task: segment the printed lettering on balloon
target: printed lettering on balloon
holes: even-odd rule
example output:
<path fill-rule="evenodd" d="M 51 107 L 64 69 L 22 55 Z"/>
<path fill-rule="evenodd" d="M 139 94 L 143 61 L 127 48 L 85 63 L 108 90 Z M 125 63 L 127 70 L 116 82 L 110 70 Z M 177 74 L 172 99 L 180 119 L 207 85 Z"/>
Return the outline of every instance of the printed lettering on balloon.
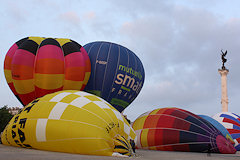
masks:
<path fill-rule="evenodd" d="M 15 124 L 18 120 L 19 116 L 16 116 L 14 122 Z"/>
<path fill-rule="evenodd" d="M 19 116 L 21 112 L 19 112 L 14 119 L 14 120 L 11 130 L 12 128 L 11 134 L 12 132 L 12 137 L 15 143 L 20 146 L 22 147 L 29 148 L 33 148 L 28 144 L 26 144 L 24 143 L 26 139 L 25 136 L 24 129 L 26 125 L 27 119 L 28 118 L 19 118 Z M 21 111 L 26 111 L 26 113 L 30 113 L 29 112 L 31 109 L 39 100 L 38 99 L 36 100 L 31 103 L 30 102 L 30 106 L 26 106 L 26 108 Z"/>
<path fill-rule="evenodd" d="M 27 118 L 22 118 L 24 119 L 20 119 L 19 124 L 20 124 L 20 128 L 25 128 L 25 125 Z"/>
<path fill-rule="evenodd" d="M 30 113 L 29 112 L 32 108 L 39 100 L 40 99 L 35 99 L 37 100 L 32 101 L 30 106 L 27 107 L 23 110 L 28 112 L 26 113 Z"/>
<path fill-rule="evenodd" d="M 20 139 L 20 140 L 22 144 L 25 140 L 25 136 L 24 132 L 23 132 L 19 129 L 18 128 L 18 132 Z"/>
<path fill-rule="evenodd" d="M 123 94 L 125 98 L 132 89 L 137 95 L 140 91 L 142 87 L 142 77 L 141 73 L 136 71 L 131 68 L 123 66 L 124 65 L 119 65 L 118 70 L 121 71 L 125 72 L 125 74 L 121 73 L 117 74 L 116 79 L 114 82 L 119 85 L 122 85 L 120 90 L 118 91 L 118 95 L 119 95 Z M 129 99 L 131 99 L 132 95 L 133 94 L 129 94 L 128 100 Z M 113 92 L 117 89 L 113 88 L 112 87 L 112 92 Z"/>
<path fill-rule="evenodd" d="M 106 128 L 107 132 L 110 133 L 110 132 L 114 127 L 118 127 L 119 128 L 120 127 L 119 123 L 116 123 L 112 122 L 108 124 Z"/>

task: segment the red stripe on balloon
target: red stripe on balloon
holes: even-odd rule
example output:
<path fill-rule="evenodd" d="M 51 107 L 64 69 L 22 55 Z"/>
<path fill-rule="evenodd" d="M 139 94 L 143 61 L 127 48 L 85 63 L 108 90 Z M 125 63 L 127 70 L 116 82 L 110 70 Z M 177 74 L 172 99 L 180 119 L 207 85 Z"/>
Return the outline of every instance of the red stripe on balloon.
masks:
<path fill-rule="evenodd" d="M 80 90 L 83 90 L 84 89 L 86 85 L 82 84 L 82 86 Z"/>
<path fill-rule="evenodd" d="M 82 47 L 81 47 L 80 51 L 81 51 L 85 61 L 85 67 L 86 65 L 85 71 L 87 72 L 91 72 L 91 64 L 90 59 L 86 50 Z"/>
<path fill-rule="evenodd" d="M 6 55 L 7 56 L 12 58 L 15 53 L 15 52 L 18 48 L 17 44 L 16 43 L 12 45 L 8 51 Z"/>
<path fill-rule="evenodd" d="M 178 130 L 164 129 L 163 132 L 163 144 L 174 144 L 179 143 L 180 137 L 180 132 Z M 170 147 L 169 145 L 169 149 L 167 146 L 167 151 L 168 149 L 173 150 L 171 145 L 171 147 Z"/>
<path fill-rule="evenodd" d="M 11 67 L 12 57 L 6 56 L 4 62 L 4 69 L 11 70 Z"/>
<path fill-rule="evenodd" d="M 87 51 L 82 47 L 81 46 L 80 50 L 82 53 L 84 57 L 84 60 L 88 60 L 89 58 Z"/>
<path fill-rule="evenodd" d="M 69 67 L 65 69 L 65 78 L 66 80 L 79 81 L 83 81 L 85 76 L 85 67 Z"/>
<path fill-rule="evenodd" d="M 37 54 L 37 60 L 44 59 L 57 59 L 63 61 L 64 61 L 64 55 L 62 49 L 60 47 L 53 45 L 43 45 L 45 46 L 41 46 L 38 51 Z"/>
<path fill-rule="evenodd" d="M 55 45 L 45 45 L 40 47 L 37 53 L 35 65 L 35 73 L 52 74 L 64 74 L 64 56 L 63 52 L 61 48 Z"/>
<path fill-rule="evenodd" d="M 35 55 L 28 51 L 21 49 L 17 49 L 14 55 L 14 57 L 12 61 L 12 64 L 22 65 L 31 66 L 29 67 L 34 67 L 34 65 Z"/>
<path fill-rule="evenodd" d="M 188 144 L 179 144 L 181 145 L 177 144 L 176 145 L 172 145 L 173 150 L 176 151 L 182 151 L 187 152 L 185 151 L 190 151 L 189 146 Z"/>
<path fill-rule="evenodd" d="M 167 115 L 172 115 L 172 112 L 176 111 L 176 108 L 166 108 L 163 113 Z"/>
<path fill-rule="evenodd" d="M 158 110 L 156 113 L 157 114 L 163 114 L 167 109 L 168 108 L 163 108 L 161 109 L 157 109 L 152 111 L 150 114 L 155 111 Z"/>
<path fill-rule="evenodd" d="M 227 129 L 230 134 L 240 133 L 240 130 L 236 129 Z"/>
<path fill-rule="evenodd" d="M 17 44 L 15 44 L 12 46 L 11 47 L 8 51 L 5 57 L 4 64 L 4 69 L 8 69 L 11 70 L 11 66 L 13 55 L 14 55 L 16 50 L 17 50 L 18 47 Z"/>
<path fill-rule="evenodd" d="M 162 137 L 163 133 L 163 130 L 161 129 L 155 129 L 155 133 L 154 137 L 155 143 L 154 145 L 156 146 L 163 145 L 163 135 Z M 148 138 L 151 139 L 151 137 Z"/>
<path fill-rule="evenodd" d="M 164 146 L 162 147 L 164 151 L 173 151 L 173 150 L 172 146 Z"/>
<path fill-rule="evenodd" d="M 176 109 L 180 111 L 178 112 L 186 112 L 184 113 L 188 116 L 186 117 L 190 116 L 195 117 L 197 119 L 201 119 L 201 117 L 199 117 L 199 116 L 192 113 L 193 112 L 188 111 L 178 108 Z"/>
<path fill-rule="evenodd" d="M 148 145 L 149 147 L 154 146 L 156 146 L 155 142 L 156 144 L 156 129 L 150 129 L 148 130 L 147 139 Z"/>
<path fill-rule="evenodd" d="M 8 84 L 14 95 L 18 95 L 18 93 L 17 93 L 15 88 L 13 82 L 12 83 L 8 83 Z"/>
<path fill-rule="evenodd" d="M 159 116 L 157 115 L 149 115 L 146 119 L 144 123 L 143 129 L 148 128 L 156 128 L 157 127 L 158 119 L 159 121 Z"/>
<path fill-rule="evenodd" d="M 179 118 L 185 119 L 190 115 L 187 114 L 185 114 L 187 113 L 182 111 L 176 110 L 175 110 L 170 114 L 173 116 L 177 116 Z"/>
<path fill-rule="evenodd" d="M 237 126 L 240 126 L 240 124 L 236 122 L 233 120 L 226 118 L 224 118 L 222 122 L 225 122 L 233 124 Z"/>
<path fill-rule="evenodd" d="M 73 67 L 86 66 L 84 59 L 84 58 L 81 52 L 74 52 L 76 53 L 67 54 L 69 55 L 65 56 L 65 67 Z"/>
<path fill-rule="evenodd" d="M 55 89 L 50 90 L 42 89 L 40 88 L 35 86 L 35 91 L 36 97 L 41 97 L 47 94 L 53 93 L 59 91 L 63 90 L 63 87 L 62 87 Z"/>
<path fill-rule="evenodd" d="M 176 118 L 175 117 L 174 122 L 172 127 L 177 129 L 186 130 L 188 131 L 191 125 L 190 122 L 187 122 L 183 123 L 183 120 L 178 118 Z"/>
<path fill-rule="evenodd" d="M 236 142 L 240 143 L 240 137 L 235 139 L 238 141 Z"/>
<path fill-rule="evenodd" d="M 34 92 L 29 92 L 31 93 L 23 94 L 19 94 L 18 96 L 21 100 L 24 105 L 26 105 L 32 101 L 32 100 L 36 99 L 35 94 Z"/>
<path fill-rule="evenodd" d="M 64 61 L 62 61 L 58 59 L 40 59 L 35 62 L 35 73 L 48 74 L 64 74 Z"/>
<path fill-rule="evenodd" d="M 12 78 L 15 80 L 22 80 L 33 79 L 33 71 L 34 71 L 33 67 L 32 67 L 21 65 L 12 64 Z"/>
<path fill-rule="evenodd" d="M 175 118 L 167 115 L 161 115 L 163 116 L 159 116 L 159 118 L 158 122 L 156 126 L 156 128 L 160 127 L 165 128 L 172 128 L 172 127 L 174 123 Z"/>

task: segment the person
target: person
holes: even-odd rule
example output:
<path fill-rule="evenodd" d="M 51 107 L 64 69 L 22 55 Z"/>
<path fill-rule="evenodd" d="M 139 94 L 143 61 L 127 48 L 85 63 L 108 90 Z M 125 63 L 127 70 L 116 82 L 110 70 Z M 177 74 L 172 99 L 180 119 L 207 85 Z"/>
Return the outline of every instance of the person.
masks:
<path fill-rule="evenodd" d="M 130 139 L 130 144 L 134 153 L 135 153 L 135 149 L 136 149 L 134 140 Z"/>
<path fill-rule="evenodd" d="M 126 119 L 129 124 L 131 124 L 131 122 L 127 117 L 127 115 L 123 115 L 125 119 Z"/>
<path fill-rule="evenodd" d="M 208 147 L 208 149 L 207 156 L 211 156 L 211 144 L 209 142 Z"/>
<path fill-rule="evenodd" d="M 2 144 L 1 137 L 2 133 L 1 131 L 0 138 L 0 144 Z"/>

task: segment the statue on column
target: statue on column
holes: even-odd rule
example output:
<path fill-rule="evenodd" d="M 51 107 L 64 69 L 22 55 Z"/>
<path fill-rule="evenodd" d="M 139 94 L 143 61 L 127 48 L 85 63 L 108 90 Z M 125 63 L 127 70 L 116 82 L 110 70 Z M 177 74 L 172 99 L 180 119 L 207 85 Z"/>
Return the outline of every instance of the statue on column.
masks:
<path fill-rule="evenodd" d="M 226 49 L 225 54 L 221 49 L 222 55 L 221 53 L 222 63 L 222 70 L 225 70 L 226 69 L 224 64 L 228 61 L 227 60 L 225 57 L 227 55 L 227 51 Z"/>

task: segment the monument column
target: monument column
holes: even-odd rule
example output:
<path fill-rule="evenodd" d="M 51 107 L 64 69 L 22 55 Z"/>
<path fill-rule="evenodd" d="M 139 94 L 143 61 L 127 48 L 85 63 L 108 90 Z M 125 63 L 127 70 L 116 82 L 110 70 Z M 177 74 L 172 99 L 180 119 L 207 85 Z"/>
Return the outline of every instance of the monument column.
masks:
<path fill-rule="evenodd" d="M 218 72 L 220 73 L 221 77 L 221 91 L 222 89 L 221 95 L 222 93 L 221 97 L 222 111 L 223 112 L 228 112 L 228 105 L 229 101 L 228 103 L 227 88 L 227 75 L 229 71 L 228 69 L 219 69 Z"/>
<path fill-rule="evenodd" d="M 225 57 L 227 55 L 227 51 L 226 50 L 224 54 L 222 50 L 221 49 L 222 55 L 221 53 L 222 63 L 222 69 L 218 69 L 219 74 L 220 72 L 221 78 L 221 91 L 222 89 L 221 95 L 222 93 L 221 97 L 222 111 L 223 112 L 228 112 L 228 105 L 229 101 L 228 103 L 227 88 L 227 75 L 229 71 L 228 68 L 227 70 L 224 64 L 228 61 L 227 60 Z"/>

